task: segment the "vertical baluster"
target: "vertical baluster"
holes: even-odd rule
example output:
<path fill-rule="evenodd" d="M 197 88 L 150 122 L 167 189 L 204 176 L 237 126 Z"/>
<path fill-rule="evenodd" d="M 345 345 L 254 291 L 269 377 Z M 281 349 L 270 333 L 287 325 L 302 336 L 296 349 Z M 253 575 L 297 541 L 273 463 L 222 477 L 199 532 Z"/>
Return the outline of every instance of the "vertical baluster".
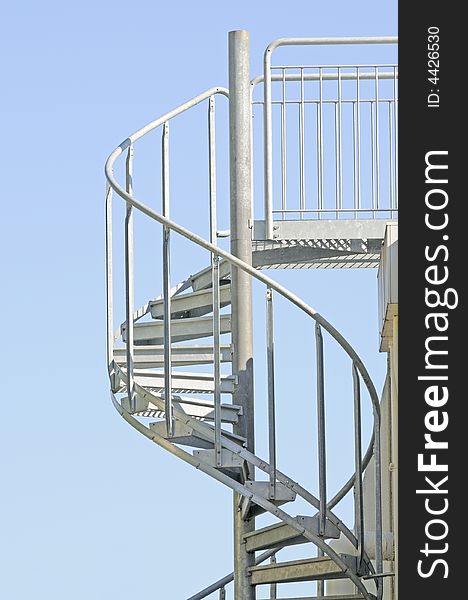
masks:
<path fill-rule="evenodd" d="M 339 185 L 339 207 L 343 209 L 343 196 L 342 173 L 342 87 L 341 72 L 341 68 L 338 68 L 338 149 L 339 171 L 339 177 L 338 181 Z"/>
<path fill-rule="evenodd" d="M 319 196 L 319 207 L 321 212 L 324 207 L 323 184 L 323 70 L 321 67 L 319 70 L 319 137 L 319 143 L 320 147 L 319 152 L 319 171 L 320 175 Z M 320 219 L 323 213 L 319 212 L 319 217 Z"/>
<path fill-rule="evenodd" d="M 167 226 L 163 226 L 163 295 L 164 317 L 164 386 L 165 408 L 165 416 L 167 432 L 168 436 L 172 436 L 174 431 L 173 409 L 172 396 L 172 367 L 171 344 L 171 316 L 170 259 L 170 230 Z M 170 212 L 169 179 L 169 123 L 165 122 L 163 126 L 162 137 L 162 210 L 163 216 L 169 218 Z"/>
<path fill-rule="evenodd" d="M 214 397 L 215 419 L 215 448 L 216 462 L 217 466 L 221 466 L 222 460 L 221 433 L 221 380 L 220 357 L 220 309 L 219 286 L 219 257 L 216 255 L 212 255 L 212 260 L 211 265 L 212 269 L 213 303 L 213 341 L 214 363 Z"/>
<path fill-rule="evenodd" d="M 360 95 L 360 71 L 358 66 L 356 69 L 356 87 L 357 85 L 356 93 L 357 115 L 356 113 L 357 137 L 357 205 L 358 211 L 361 207 L 361 118 Z"/>
<path fill-rule="evenodd" d="M 106 273 L 106 295 L 107 317 L 106 323 L 107 325 L 107 360 L 109 371 L 114 358 L 113 311 L 113 279 L 112 238 L 112 189 L 108 183 L 106 189 Z M 114 391 L 114 383 L 112 380 L 112 388 Z"/>
<path fill-rule="evenodd" d="M 395 190 L 395 207 L 398 211 L 398 159 L 397 155 L 398 149 L 398 119 L 397 112 L 398 108 L 397 89 L 397 85 L 396 66 L 393 69 L 393 100 L 394 108 L 393 112 L 394 130 L 394 158 L 395 180 L 394 188 Z"/>
<path fill-rule="evenodd" d="M 382 483 L 381 478 L 381 451 L 380 428 L 380 416 L 374 408 L 374 446 L 375 476 L 376 504 L 375 510 L 376 522 L 375 542 L 376 550 L 376 557 L 375 566 L 377 574 L 383 572 L 383 559 L 382 536 L 382 494 L 381 487 Z M 377 599 L 381 600 L 383 589 L 383 583 L 382 579 L 377 579 Z"/>
<path fill-rule="evenodd" d="M 226 598 L 226 592 L 225 587 L 221 587 L 219 591 L 219 600 L 225 600 Z"/>
<path fill-rule="evenodd" d="M 338 110 L 338 104 L 336 101 L 334 104 L 334 116 L 335 138 L 335 218 L 338 219 L 339 215 L 338 211 L 339 207 L 339 170 L 338 147 Z"/>
<path fill-rule="evenodd" d="M 354 494 L 355 524 L 355 533 L 358 543 L 357 549 L 358 553 L 358 565 L 360 565 L 363 556 L 364 544 L 364 529 L 362 480 L 362 441 L 361 418 L 361 403 L 359 374 L 353 362 L 352 371 L 353 379 L 354 413 L 354 433 L 355 467 Z"/>
<path fill-rule="evenodd" d="M 375 178 L 376 161 L 375 158 L 375 139 L 374 110 L 374 103 L 372 100 L 370 103 L 370 119 L 371 141 L 371 176 L 372 198 L 372 208 L 375 209 L 376 207 Z M 375 211 L 372 212 L 372 217 L 375 218 Z"/>
<path fill-rule="evenodd" d="M 393 217 L 394 197 L 394 191 L 393 168 L 393 144 L 392 107 L 392 103 L 388 101 L 389 130 L 389 192 L 390 200 L 389 204 L 391 209 L 390 216 Z"/>
<path fill-rule="evenodd" d="M 214 416 L 215 438 L 215 457 L 217 466 L 221 466 L 222 462 L 221 429 L 221 389 L 220 385 L 221 379 L 220 352 L 220 309 L 219 286 L 219 257 L 215 254 L 211 254 L 212 293 L 213 315 L 213 359 L 214 381 Z M 215 99 L 212 95 L 209 100 L 208 126 L 209 146 L 209 184 L 210 206 L 210 242 L 216 245 L 217 237 L 216 176 L 215 120 Z"/>
<path fill-rule="evenodd" d="M 277 600 L 277 584 L 270 584 L 270 600 Z M 270 559 L 270 564 L 276 564 L 277 562 L 276 558 L 276 554 L 273 554 Z"/>
<path fill-rule="evenodd" d="M 320 191 L 321 187 L 320 182 L 320 127 L 319 106 L 319 102 L 317 101 L 315 102 L 316 110 L 316 164 L 317 188 L 317 218 L 321 218 L 320 211 Z"/>
<path fill-rule="evenodd" d="M 357 182 L 358 178 L 357 171 L 357 119 L 356 102 L 354 101 L 352 102 L 353 112 L 353 209 L 356 209 L 357 199 Z M 357 219 L 357 214 L 358 213 L 354 212 L 354 218 Z"/>
<path fill-rule="evenodd" d="M 324 596 L 325 596 L 325 582 L 322 580 L 318 580 L 316 584 L 316 588 L 317 596 L 320 598 Z M 317 552 L 317 557 L 323 557 L 324 555 L 324 551 L 318 547 Z"/>
<path fill-rule="evenodd" d="M 272 92 L 271 88 L 272 84 L 271 77 L 271 49 L 264 56 L 264 158 L 264 205 L 265 227 L 265 233 L 266 239 L 273 239 L 273 186 L 272 182 L 273 172 L 272 128 Z"/>
<path fill-rule="evenodd" d="M 324 534 L 326 523 L 325 519 L 326 503 L 326 482 L 325 425 L 324 396 L 324 376 L 323 353 L 323 342 L 321 328 L 317 322 L 315 329 L 316 333 L 317 359 L 317 410 L 319 458 L 319 496 L 320 500 L 319 527 L 319 533 Z M 317 581 L 317 596 L 325 596 L 325 586 L 324 581 Z M 322 549 L 317 548 L 317 557 L 323 557 L 324 553 Z"/>
<path fill-rule="evenodd" d="M 273 300 L 273 293 L 271 288 L 267 288 L 266 295 L 266 319 L 267 341 L 267 358 L 268 398 L 268 417 L 269 439 L 269 462 L 270 466 L 269 479 L 269 495 L 272 500 L 276 495 L 276 426 L 275 403 L 275 382 L 274 359 L 274 323 Z"/>
<path fill-rule="evenodd" d="M 376 166 L 376 205 L 377 209 L 380 208 L 380 163 L 379 140 L 379 74 L 378 67 L 375 67 L 375 144 Z"/>
<path fill-rule="evenodd" d="M 251 108 L 250 123 L 250 146 L 251 150 L 250 159 L 250 182 L 252 197 L 255 197 L 254 172 L 254 162 L 256 162 L 254 148 L 254 130 L 255 106 L 253 103 L 253 97 L 255 88 L 251 82 L 250 89 L 250 104 Z M 251 204 L 251 220 L 253 224 L 255 220 L 255 207 L 253 201 Z"/>
<path fill-rule="evenodd" d="M 127 203 L 125 223 L 125 278 L 126 300 L 126 356 L 127 378 L 127 394 L 131 411 L 135 410 L 136 401 L 134 393 L 134 339 L 133 324 L 134 302 L 134 264 L 133 241 L 133 214 L 131 204 Z M 132 194 L 133 190 L 133 184 L 132 180 L 133 170 L 133 147 L 131 144 L 128 148 L 126 162 L 126 190 L 128 194 Z"/>
<path fill-rule="evenodd" d="M 283 69 L 282 92 L 281 117 L 281 164 L 282 182 L 282 206 L 283 210 L 287 210 L 286 172 L 286 159 L 287 155 L 286 144 L 286 88 L 285 69 Z M 286 215 L 283 212 L 282 218 L 284 219 Z"/>
<path fill-rule="evenodd" d="M 300 155 L 300 210 L 301 208 L 300 218 L 304 219 L 305 201 L 305 147 L 304 124 L 304 76 L 303 67 L 300 70 L 300 109 L 299 113 Z"/>
<path fill-rule="evenodd" d="M 320 502 L 319 515 L 319 535 L 323 536 L 325 534 L 326 522 L 327 497 L 326 476 L 326 443 L 325 420 L 324 371 L 323 338 L 319 323 L 316 323 L 315 328 L 316 348 L 317 370 L 317 420 L 318 442 L 319 474 L 319 498 Z"/>

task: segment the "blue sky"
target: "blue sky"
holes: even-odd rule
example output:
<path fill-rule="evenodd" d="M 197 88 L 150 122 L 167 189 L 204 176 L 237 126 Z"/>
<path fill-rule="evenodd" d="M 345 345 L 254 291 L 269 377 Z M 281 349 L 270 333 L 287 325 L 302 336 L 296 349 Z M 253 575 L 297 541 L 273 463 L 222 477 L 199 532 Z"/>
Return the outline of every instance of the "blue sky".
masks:
<path fill-rule="evenodd" d="M 288 36 L 395 35 L 397 30 L 396 2 L 358 2 L 264 1 L 155 3 L 150 1 L 14 2 L 2 8 L 2 87 L 1 104 L 3 143 L 1 147 L 3 214 L 2 248 L 3 382 L 1 530 L 0 557 L 1 565 L 0 596 L 9 600 L 105 600 L 183 598 L 231 570 L 231 493 L 135 434 L 116 414 L 109 400 L 105 360 L 104 225 L 104 162 L 111 149 L 135 129 L 212 85 L 227 85 L 227 31 L 247 28 L 251 33 L 252 74 L 260 73 L 263 48 L 274 38 Z M 281 273 L 277 275 L 339 326 L 368 361 L 381 382 L 385 358 L 377 352 L 376 271 Z M 182 198 L 194 193 L 187 181 L 175 187 Z M 339 449 L 330 452 L 337 461 Z"/>

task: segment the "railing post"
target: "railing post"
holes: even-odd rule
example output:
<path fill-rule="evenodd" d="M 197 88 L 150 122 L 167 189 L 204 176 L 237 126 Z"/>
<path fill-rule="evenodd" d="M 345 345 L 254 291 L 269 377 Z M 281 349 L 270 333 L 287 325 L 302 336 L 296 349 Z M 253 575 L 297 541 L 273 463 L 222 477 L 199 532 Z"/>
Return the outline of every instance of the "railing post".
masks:
<path fill-rule="evenodd" d="M 220 353 L 220 299 L 219 295 L 220 291 L 219 272 L 219 256 L 212 253 L 211 258 L 212 290 L 213 320 L 213 360 L 214 382 L 214 416 L 215 438 L 215 457 L 217 466 L 221 466 L 222 462 L 221 429 L 221 376 Z M 216 195 L 216 157 L 215 134 L 215 96 L 209 97 L 208 122 L 209 166 L 210 223 L 210 242 L 216 245 L 217 241 L 217 218 Z"/>
<path fill-rule="evenodd" d="M 277 584 L 271 584 L 270 587 L 270 600 L 277 600 Z M 277 562 L 276 558 L 276 554 L 272 554 L 274 555 L 270 558 L 270 564 L 276 564 Z"/>
<path fill-rule="evenodd" d="M 358 563 L 361 564 L 364 550 L 364 527 L 363 504 L 362 466 L 361 412 L 360 380 L 358 370 L 353 362 L 352 370 L 353 380 L 354 414 L 355 475 L 354 488 L 355 516 L 355 533 L 358 543 L 357 552 L 358 550 Z"/>
<path fill-rule="evenodd" d="M 134 348 L 133 322 L 134 302 L 134 265 L 133 242 L 133 219 L 132 206 L 127 202 L 125 224 L 125 277 L 126 299 L 126 355 L 127 377 L 127 394 L 131 411 L 135 410 L 134 384 L 133 377 L 134 362 L 133 358 Z M 133 146 L 129 145 L 126 162 L 126 190 L 128 194 L 132 194 L 133 188 L 132 178 L 133 174 Z"/>
<path fill-rule="evenodd" d="M 316 341 L 317 369 L 317 419 L 319 474 L 319 498 L 320 502 L 319 517 L 319 535 L 324 537 L 326 526 L 327 495 L 326 472 L 326 442 L 325 419 L 325 404 L 324 381 L 323 339 L 320 324 L 316 322 L 315 331 Z"/>
<path fill-rule="evenodd" d="M 374 449 L 375 471 L 375 479 L 376 501 L 375 511 L 376 525 L 376 537 L 375 542 L 376 550 L 375 567 L 377 573 L 383 573 L 382 525 L 382 488 L 381 465 L 380 417 L 374 407 Z M 377 600 L 381 600 L 383 591 L 383 579 L 376 580 L 377 588 Z"/>
<path fill-rule="evenodd" d="M 230 164 L 230 209 L 231 253 L 251 265 L 252 256 L 251 227 L 251 141 L 250 62 L 249 33 L 245 31 L 231 31 L 229 36 L 229 104 Z M 231 278 L 232 314 L 233 370 L 238 379 L 233 399 L 234 403 L 242 406 L 243 412 L 234 432 L 247 438 L 247 449 L 254 452 L 253 355 L 252 332 L 252 285 L 250 276 L 233 267 Z M 251 584 L 247 569 L 254 564 L 254 553 L 246 553 L 244 535 L 254 529 L 254 518 L 243 520 L 239 506 L 239 494 L 234 494 L 234 592 L 235 600 L 253 600 L 255 596 L 254 588 Z"/>
<path fill-rule="evenodd" d="M 164 225 L 163 232 L 163 294 L 164 316 L 164 386 L 165 408 L 165 416 L 167 432 L 168 436 L 172 436 L 174 431 L 172 391 L 171 320 L 171 296 L 170 273 L 170 229 Z M 169 123 L 165 122 L 163 126 L 162 141 L 162 212 L 164 217 L 169 217 Z"/>
<path fill-rule="evenodd" d="M 269 475 L 270 487 L 269 495 L 272 500 L 276 495 L 276 418 L 275 395 L 275 377 L 274 354 L 274 323 L 273 300 L 273 292 L 269 286 L 266 293 L 266 318 L 267 340 L 267 382 L 268 404 L 269 453 L 269 457 L 270 471 Z"/>
<path fill-rule="evenodd" d="M 325 416 L 325 396 L 324 373 L 323 338 L 320 325 L 317 321 L 315 327 L 316 351 L 317 402 L 317 424 L 319 471 L 319 498 L 320 502 L 319 511 L 319 535 L 324 536 L 326 528 L 327 495 L 326 478 L 326 439 Z M 325 581 L 317 581 L 317 596 L 325 596 Z M 318 558 L 324 556 L 323 550 L 319 548 L 317 554 Z"/>
<path fill-rule="evenodd" d="M 106 294 L 107 316 L 107 359 L 109 374 L 113 379 L 113 373 L 112 376 L 110 370 L 114 357 L 114 345 L 113 322 L 113 264 L 112 225 L 112 189 L 108 183 L 106 189 Z M 112 386 L 114 389 L 114 382 Z"/>
<path fill-rule="evenodd" d="M 264 206 L 265 228 L 265 239 L 273 239 L 273 185 L 272 181 L 273 163 L 272 138 L 272 107 L 271 102 L 272 98 L 271 59 L 272 50 L 269 46 L 265 51 L 264 58 L 264 153 Z"/>

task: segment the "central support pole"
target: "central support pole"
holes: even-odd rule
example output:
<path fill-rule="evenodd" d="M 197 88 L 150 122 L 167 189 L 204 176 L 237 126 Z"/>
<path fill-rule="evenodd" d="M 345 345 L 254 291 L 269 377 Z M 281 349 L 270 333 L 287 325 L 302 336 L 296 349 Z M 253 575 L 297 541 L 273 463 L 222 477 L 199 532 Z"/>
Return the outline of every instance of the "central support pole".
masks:
<path fill-rule="evenodd" d="M 230 165 L 230 211 L 231 253 L 250 265 L 252 261 L 251 216 L 252 195 L 251 184 L 251 138 L 250 133 L 251 121 L 250 86 L 250 46 L 249 33 L 245 31 L 231 31 L 229 36 L 229 109 Z M 232 267 L 231 283 L 232 311 L 233 372 L 237 374 L 238 380 L 233 399 L 234 403 L 242 406 L 243 411 L 234 432 L 247 438 L 247 450 L 254 451 L 253 351 L 252 336 L 252 283 L 249 275 Z M 246 553 L 244 535 L 255 528 L 254 518 L 243 520 L 240 509 L 240 494 L 234 493 L 234 592 L 235 600 L 255 600 L 255 591 L 248 573 L 248 567 L 254 565 L 254 553 Z"/>

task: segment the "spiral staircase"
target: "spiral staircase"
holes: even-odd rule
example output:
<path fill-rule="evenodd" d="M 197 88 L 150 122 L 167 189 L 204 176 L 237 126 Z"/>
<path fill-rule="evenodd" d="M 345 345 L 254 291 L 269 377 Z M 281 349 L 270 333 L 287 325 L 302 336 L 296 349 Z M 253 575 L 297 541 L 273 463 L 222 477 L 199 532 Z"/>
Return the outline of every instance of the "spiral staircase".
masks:
<path fill-rule="evenodd" d="M 258 515 L 269 513 L 273 519 L 272 524 L 245 532 L 242 542 L 249 559 L 246 575 L 253 590 L 262 585 L 270 586 L 270 598 L 276 598 L 276 584 L 299 582 L 317 582 L 315 600 L 321 598 L 374 600 L 383 594 L 383 564 L 379 398 L 368 372 L 351 344 L 320 314 L 261 270 L 276 265 L 275 245 L 254 241 L 256 258 L 253 265 L 219 246 L 216 218 L 214 124 L 215 97 L 230 97 L 225 88 L 212 88 L 137 131 L 113 151 L 106 164 L 108 366 L 112 400 L 117 411 L 136 430 L 162 448 L 236 492 L 240 519 L 253 523 Z M 319 493 L 314 495 L 276 467 L 275 420 L 274 299 L 281 295 L 292 309 L 306 314 L 315 333 L 316 395 Z M 243 405 L 235 402 L 240 373 L 236 371 L 236 349 L 232 336 L 235 320 L 233 294 L 233 275 L 240 274 L 265 286 L 267 326 L 266 333 L 269 458 L 262 458 L 250 450 L 247 437 L 240 434 L 237 425 L 245 415 Z M 210 198 L 209 224 L 210 238 L 205 239 L 169 218 L 169 166 L 168 162 L 169 122 L 201 102 L 208 102 Z M 354 472 L 332 499 L 327 497 L 327 479 L 325 427 L 324 335 L 331 339 L 348 356 L 353 385 L 349 395 L 354 411 Z M 138 309 L 134 305 L 133 215 L 137 211 L 162 229 L 162 294 Z M 161 176 L 163 196 L 161 212 L 157 212 L 137 199 L 133 192 L 133 147 L 139 139 L 157 129 L 161 130 L 162 156 Z M 119 328 L 114 332 L 113 295 L 113 195 L 125 202 L 125 315 Z M 171 264 L 182 257 L 171 256 L 171 238 L 177 235 L 210 254 L 210 262 L 175 286 L 170 280 Z M 367 551 L 363 518 L 364 504 L 363 483 L 365 470 L 371 463 L 375 472 L 375 529 L 372 555 Z M 361 387 L 365 392 L 374 421 L 372 438 L 366 451 L 362 447 Z M 346 525 L 332 509 L 352 490 L 354 498 L 354 525 Z M 304 559 L 282 561 L 279 554 L 282 549 L 302 544 L 317 547 L 317 556 L 311 558 L 309 549 Z M 227 584 L 235 578 L 233 572 L 190 598 L 198 600 L 214 593 L 225 599 Z M 325 582 L 342 579 L 353 583 L 354 593 L 326 596 Z M 113 165 L 120 156 L 125 156 L 126 184 L 118 183 Z M 296 498 L 302 498 L 310 508 L 307 514 L 295 514 L 294 505 Z M 313 261 L 326 260 L 328 266 L 339 263 L 335 249 L 323 258 L 323 253 Z M 347 539 L 350 551 L 342 553 L 332 541 Z M 348 248 L 345 256 L 356 255 Z"/>

